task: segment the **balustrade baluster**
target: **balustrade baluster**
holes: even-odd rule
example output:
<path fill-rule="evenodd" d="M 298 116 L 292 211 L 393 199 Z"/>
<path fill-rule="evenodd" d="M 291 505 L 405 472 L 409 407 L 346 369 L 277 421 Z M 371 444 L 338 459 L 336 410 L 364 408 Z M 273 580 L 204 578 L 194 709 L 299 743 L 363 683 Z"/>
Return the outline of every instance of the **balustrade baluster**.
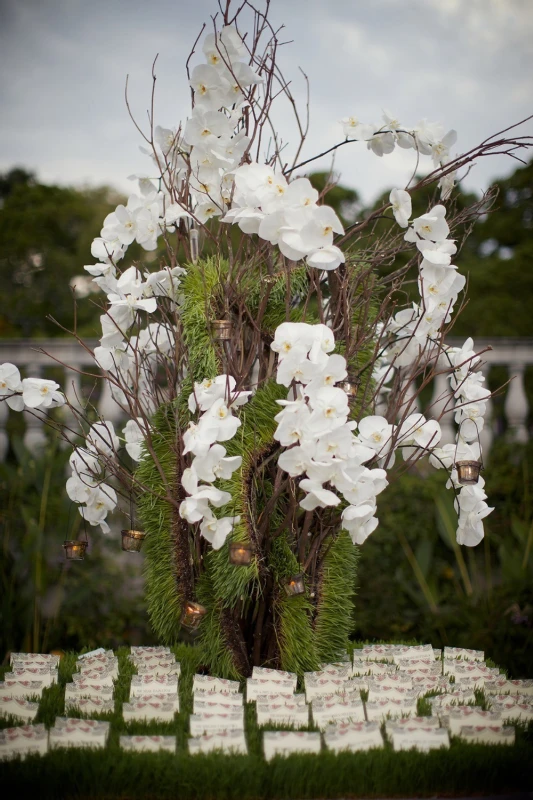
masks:
<path fill-rule="evenodd" d="M 47 439 L 44 430 L 44 420 L 46 416 L 46 412 L 33 409 L 31 410 L 25 410 L 23 413 L 26 425 L 26 430 L 24 434 L 23 441 L 25 446 L 32 454 L 36 454 L 43 449 L 46 444 Z M 26 372 L 28 377 L 37 378 L 41 378 L 42 369 L 41 365 L 37 363 L 28 363 Z"/>
<path fill-rule="evenodd" d="M 442 435 L 440 442 L 441 446 L 455 441 L 455 428 L 453 420 L 453 411 L 454 403 L 451 397 L 451 393 L 448 376 L 444 373 L 440 373 L 435 376 L 433 384 L 433 394 L 431 400 L 429 411 L 429 416 L 436 419 L 446 410 L 444 416 L 440 419 L 440 423 Z"/>
<path fill-rule="evenodd" d="M 527 442 L 529 437 L 526 423 L 528 412 L 528 403 L 524 385 L 524 378 L 525 364 L 519 364 L 510 369 L 511 380 L 505 401 L 504 407 L 508 423 L 508 429 L 510 438 L 515 441 L 521 443 Z"/>

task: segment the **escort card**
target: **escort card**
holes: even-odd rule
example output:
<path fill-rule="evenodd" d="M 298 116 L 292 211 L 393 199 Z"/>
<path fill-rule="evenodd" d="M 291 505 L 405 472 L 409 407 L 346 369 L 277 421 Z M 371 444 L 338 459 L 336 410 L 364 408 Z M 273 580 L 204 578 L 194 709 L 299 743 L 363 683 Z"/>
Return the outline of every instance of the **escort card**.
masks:
<path fill-rule="evenodd" d="M 294 691 L 295 685 L 292 679 L 285 680 L 279 679 L 268 679 L 248 678 L 246 682 L 246 696 L 247 702 L 254 701 L 258 695 L 278 692 L 286 694 Z"/>
<path fill-rule="evenodd" d="M 127 736 L 121 735 L 119 741 L 121 749 L 132 752 L 153 752 L 166 751 L 174 754 L 176 750 L 176 737 L 172 736 L 143 735 L 135 736 Z"/>
<path fill-rule="evenodd" d="M 352 700 L 354 701 L 338 699 L 333 701 L 313 700 L 312 705 L 312 715 L 314 724 L 321 730 L 325 730 L 329 724 L 333 724 L 355 722 L 364 722 L 365 718 L 364 707 L 362 701 Z"/>
<path fill-rule="evenodd" d="M 394 675 L 382 675 L 372 676 L 368 681 L 368 688 L 378 689 L 379 687 L 398 688 L 409 689 L 413 687 L 412 678 L 409 676 L 398 673 Z"/>
<path fill-rule="evenodd" d="M 448 731 L 443 728 L 428 727 L 424 728 L 413 728 L 402 726 L 403 727 L 392 728 L 390 732 L 393 748 L 396 751 L 415 749 L 425 752 L 433 749 L 450 748 L 450 743 Z"/>
<path fill-rule="evenodd" d="M 109 733 L 110 723 L 105 721 L 97 720 L 86 720 L 70 718 L 56 717 L 55 724 L 50 730 L 49 735 L 49 743 L 50 749 L 58 747 L 82 747 L 87 746 L 101 748 L 105 747 Z"/>
<path fill-rule="evenodd" d="M 102 657 L 96 656 L 80 661 L 75 662 L 80 674 L 84 674 L 90 672 L 110 673 L 113 679 L 118 679 L 118 658 L 109 659 L 104 656 Z"/>
<path fill-rule="evenodd" d="M 113 688 L 113 672 L 109 669 L 96 668 L 96 669 L 89 671 L 72 673 L 72 679 L 75 684 L 95 685 L 100 686 L 105 686 Z"/>
<path fill-rule="evenodd" d="M 368 721 L 380 721 L 388 716 L 400 716 L 416 715 L 417 706 L 417 702 L 416 698 L 410 699 L 397 699 L 391 698 L 389 699 L 384 699 L 369 701 L 365 703 L 366 716 Z"/>
<path fill-rule="evenodd" d="M 393 720 L 387 720 L 385 723 L 385 732 L 390 736 L 393 730 L 406 728 L 411 729 L 419 728 L 424 730 L 428 728 L 439 728 L 439 721 L 437 717 L 427 716 L 413 716 L 415 717 L 404 718 Z"/>
<path fill-rule="evenodd" d="M 512 706 L 495 704 L 494 702 L 491 707 L 491 711 L 500 713 L 503 720 L 516 720 L 526 722 L 533 720 L 533 704 L 529 703 L 518 703 Z"/>
<path fill-rule="evenodd" d="M 78 682 L 80 683 L 67 683 L 65 689 L 65 702 L 68 700 L 75 700 L 86 697 L 90 697 L 99 698 L 108 701 L 113 701 L 113 687 L 89 684 Z"/>
<path fill-rule="evenodd" d="M 416 707 L 416 705 L 419 695 L 419 690 L 411 688 L 406 688 L 402 686 L 391 686 L 375 685 L 372 681 L 369 686 L 368 701 L 395 699 L 405 701 Z"/>
<path fill-rule="evenodd" d="M 114 713 L 114 702 L 111 700 L 105 700 L 98 697 L 88 698 L 65 699 L 65 711 L 76 710 L 82 713 L 92 714 L 97 713 Z"/>
<path fill-rule="evenodd" d="M 337 693 L 342 694 L 359 691 L 359 687 L 350 680 L 330 678 L 317 678 L 307 677 L 305 680 L 305 692 L 307 702 L 322 696 Z"/>
<path fill-rule="evenodd" d="M 443 653 L 442 649 L 437 649 L 433 648 L 433 650 L 434 658 L 437 660 L 441 660 L 443 655 Z"/>
<path fill-rule="evenodd" d="M 258 695 L 256 698 L 257 705 L 279 704 L 280 705 L 284 704 L 306 706 L 307 704 L 305 694 L 297 693 L 299 694 L 279 693 L 271 693 L 273 694 Z"/>
<path fill-rule="evenodd" d="M 130 693 L 130 698 L 137 696 L 149 694 L 177 694 L 178 690 L 178 675 L 150 676 L 144 676 L 134 675 L 131 680 Z"/>
<path fill-rule="evenodd" d="M 449 677 L 440 677 L 436 676 L 430 677 L 423 677 L 413 676 L 412 680 L 413 684 L 413 689 L 415 689 L 419 692 L 419 696 L 431 691 L 441 691 L 445 692 L 449 690 L 452 690 L 454 685 L 450 683 Z"/>
<path fill-rule="evenodd" d="M 39 704 L 19 697 L 13 697 L 9 695 L 0 695 L 0 716 L 12 716 L 25 721 L 33 721 L 39 709 Z"/>
<path fill-rule="evenodd" d="M 153 655 L 162 656 L 168 655 L 172 655 L 170 647 L 164 646 L 131 646 L 131 655 L 136 656 Z"/>
<path fill-rule="evenodd" d="M 106 650 L 101 647 L 87 652 L 79 655 L 77 660 L 82 661 L 96 657 L 106 657 L 110 658 L 114 655 L 112 650 Z"/>
<path fill-rule="evenodd" d="M 240 689 L 240 685 L 238 681 L 234 681 L 205 675 L 195 674 L 193 680 L 193 691 L 202 690 L 224 693 L 238 693 Z"/>
<path fill-rule="evenodd" d="M 311 753 L 318 754 L 321 749 L 321 741 L 320 734 L 316 732 L 288 731 L 268 731 L 263 734 L 263 743 L 265 758 L 268 761 L 272 760 L 276 755 L 288 756 L 294 753 Z"/>
<path fill-rule="evenodd" d="M 352 677 L 352 666 L 347 664 L 342 666 L 327 666 L 318 671 L 304 673 L 304 681 L 308 677 L 320 679 L 321 678 L 330 678 L 346 680 Z"/>
<path fill-rule="evenodd" d="M 243 695 L 240 693 L 225 693 L 213 691 L 196 690 L 193 695 L 193 706 L 196 711 L 196 702 L 210 702 L 229 705 L 233 707 L 239 708 L 243 706 Z"/>
<path fill-rule="evenodd" d="M 435 696 L 427 699 L 434 711 L 437 712 L 446 709 L 465 705 L 469 703 L 474 703 L 476 699 L 475 694 L 473 690 L 462 690 L 458 691 L 451 691 L 445 694 Z"/>
<path fill-rule="evenodd" d="M 454 647 L 444 647 L 444 659 L 455 659 L 459 658 L 466 661 L 484 661 L 484 651 L 475 650 L 471 649 Z"/>
<path fill-rule="evenodd" d="M 152 654 L 146 655 L 129 655 L 128 659 L 134 666 L 139 667 L 141 666 L 146 667 L 153 665 L 166 665 L 173 666 L 178 664 L 173 654 L 166 654 L 162 655 Z"/>
<path fill-rule="evenodd" d="M 57 668 L 48 666 L 38 667 L 31 664 L 22 664 L 16 661 L 11 672 L 4 673 L 4 680 L 25 681 L 41 681 L 46 689 L 57 682 L 58 676 Z"/>
<path fill-rule="evenodd" d="M 392 664 L 370 661 L 358 658 L 354 660 L 352 667 L 352 675 L 360 675 L 369 674 L 373 675 L 390 674 L 394 674 L 398 671 L 396 665 Z"/>
<path fill-rule="evenodd" d="M 307 727 L 309 724 L 309 707 L 306 705 L 283 703 L 277 704 L 273 703 L 263 704 L 257 703 L 257 725 L 273 724 L 282 725 L 292 725 L 295 727 Z"/>
<path fill-rule="evenodd" d="M 193 714 L 221 714 L 236 713 L 243 707 L 234 705 L 222 701 L 222 702 L 199 700 L 194 699 L 194 705 Z"/>
<path fill-rule="evenodd" d="M 43 724 L 29 725 L 7 728 L 0 731 L 0 760 L 4 760 L 35 753 L 42 755 L 48 751 L 48 732 Z"/>
<path fill-rule="evenodd" d="M 385 661 L 393 662 L 395 654 L 399 655 L 401 651 L 398 650 L 396 645 L 368 645 L 359 650 L 354 650 L 354 658 L 361 658 L 366 660 Z"/>
<path fill-rule="evenodd" d="M 466 742 L 475 743 L 513 745 L 515 742 L 515 731 L 514 727 L 465 726 L 461 728 L 460 737 Z"/>
<path fill-rule="evenodd" d="M 456 677 L 466 677 L 483 678 L 487 680 L 495 679 L 500 675 L 499 668 L 491 668 L 480 662 L 461 662 L 461 661 L 445 659 L 443 663 L 443 673 L 453 675 Z"/>
<path fill-rule="evenodd" d="M 521 680 L 512 680 L 501 678 L 485 682 L 485 692 L 491 694 L 502 694 L 506 693 L 522 695 L 528 697 L 533 697 L 533 679 Z"/>
<path fill-rule="evenodd" d="M 189 719 L 190 727 L 190 732 L 192 736 L 200 736 L 198 735 L 217 733 L 228 730 L 240 730 L 244 731 L 244 719 L 243 710 L 220 714 L 211 714 L 207 713 L 201 714 L 191 714 Z"/>
<path fill-rule="evenodd" d="M 383 747 L 383 739 L 378 722 L 360 722 L 344 725 L 329 726 L 324 735 L 325 744 L 328 749 L 336 753 L 344 751 L 356 752 L 357 751 L 365 751 L 377 747 Z"/>
<path fill-rule="evenodd" d="M 150 661 L 146 663 L 140 662 L 135 665 L 136 666 L 137 674 L 142 676 L 147 675 L 159 676 L 164 675 L 180 675 L 181 669 L 179 662 L 159 662 L 155 661 L 155 662 Z"/>
<path fill-rule="evenodd" d="M 483 677 L 465 676 L 457 677 L 456 675 L 453 687 L 453 691 L 459 691 L 468 690 L 472 691 L 475 689 L 484 690 L 487 680 Z"/>
<path fill-rule="evenodd" d="M 356 694 L 361 691 L 368 691 L 370 681 L 372 676 L 356 676 L 350 678 L 346 683 L 347 688 L 345 693 Z"/>
<path fill-rule="evenodd" d="M 442 676 L 442 664 L 438 662 L 433 662 L 433 664 L 428 664 L 414 659 L 411 667 L 408 662 L 402 660 L 402 661 L 398 666 L 400 674 L 409 676 L 428 677 L 438 677 Z"/>
<path fill-rule="evenodd" d="M 44 686 L 42 681 L 30 681 L 26 680 L 22 681 L 11 680 L 0 682 L 0 696 L 8 696 L 28 699 L 36 695 L 41 697 Z"/>
<path fill-rule="evenodd" d="M 30 665 L 31 662 L 38 666 L 42 665 L 38 662 L 46 662 L 46 664 L 57 667 L 60 659 L 58 655 L 31 653 L 16 653 L 12 652 L 10 655 L 10 663 L 12 666 L 15 661 L 22 661 Z"/>
<path fill-rule="evenodd" d="M 274 680 L 291 681 L 293 684 L 293 690 L 296 690 L 297 682 L 297 674 L 281 670 L 260 667 L 254 666 L 252 672 L 252 678 L 262 680 Z"/>
<path fill-rule="evenodd" d="M 434 662 L 435 658 L 432 645 L 426 644 L 428 645 L 421 645 L 401 647 L 396 651 L 394 653 L 394 662 L 398 663 L 399 660 L 412 659 L 427 659 Z"/>
<path fill-rule="evenodd" d="M 247 755 L 248 752 L 245 738 L 244 731 L 240 730 L 229 730 L 216 734 L 208 734 L 193 738 L 188 739 L 188 748 L 191 755 L 210 753 L 214 751 L 220 751 L 224 753 Z"/>
<path fill-rule="evenodd" d="M 441 722 L 443 727 L 447 727 L 452 734 L 459 735 L 461 728 L 465 726 L 478 726 L 503 727 L 503 719 L 500 712 L 488 711 L 483 711 L 479 707 L 463 706 L 454 709 L 450 708 L 445 717 L 441 717 Z"/>
<path fill-rule="evenodd" d="M 129 703 L 124 703 L 122 707 L 123 718 L 126 722 L 137 721 L 146 721 L 173 722 L 175 713 L 178 709 L 171 695 L 161 695 L 157 697 L 165 699 L 147 699 L 135 698 L 131 699 Z"/>

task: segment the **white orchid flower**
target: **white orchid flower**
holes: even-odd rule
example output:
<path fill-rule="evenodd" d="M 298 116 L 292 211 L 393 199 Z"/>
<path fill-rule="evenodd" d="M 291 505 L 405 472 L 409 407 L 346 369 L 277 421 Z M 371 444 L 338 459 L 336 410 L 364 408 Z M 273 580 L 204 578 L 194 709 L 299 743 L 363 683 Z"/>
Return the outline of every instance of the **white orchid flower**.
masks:
<path fill-rule="evenodd" d="M 236 524 L 240 522 L 240 516 L 230 517 L 224 517 L 219 519 L 211 514 L 205 516 L 200 526 L 200 532 L 203 537 L 212 544 L 213 550 L 219 550 L 224 544 L 228 535 L 230 534 Z"/>
<path fill-rule="evenodd" d="M 305 479 L 300 482 L 300 486 L 307 494 L 300 503 L 301 507 L 307 510 L 313 510 L 317 508 L 323 508 L 337 505 L 341 502 L 339 497 L 331 491 L 326 489 L 317 481 L 313 481 L 308 479 Z"/>
<path fill-rule="evenodd" d="M 401 189 L 392 189 L 389 196 L 389 200 L 392 206 L 392 210 L 396 221 L 402 228 L 407 228 L 412 211 L 412 202 L 410 194 L 406 191 Z"/>
<path fill-rule="evenodd" d="M 26 407 L 31 408 L 50 408 L 64 405 L 66 401 L 64 395 L 58 391 L 60 385 L 51 380 L 36 378 L 26 378 L 22 380 L 22 398 Z"/>
<path fill-rule="evenodd" d="M 21 393 L 23 388 L 19 370 L 16 366 L 8 362 L 0 365 L 0 398 L 5 398 L 5 401 L 12 410 L 21 411 L 24 409 L 24 400 Z"/>
<path fill-rule="evenodd" d="M 219 478 L 226 479 L 231 478 L 232 473 L 242 465 L 242 456 L 227 457 L 227 452 L 223 445 L 217 444 L 213 444 L 205 456 L 196 456 L 193 462 L 193 468 L 199 479 L 208 482 L 213 482 Z"/>

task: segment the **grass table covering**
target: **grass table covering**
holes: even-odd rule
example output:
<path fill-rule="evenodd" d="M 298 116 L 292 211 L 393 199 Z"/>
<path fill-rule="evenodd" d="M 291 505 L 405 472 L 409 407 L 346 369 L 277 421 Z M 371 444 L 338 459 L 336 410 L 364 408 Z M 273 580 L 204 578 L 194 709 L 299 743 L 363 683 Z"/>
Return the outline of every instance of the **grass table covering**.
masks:
<path fill-rule="evenodd" d="M 181 665 L 179 686 L 180 710 L 173 722 L 127 723 L 122 718 L 122 703 L 128 701 L 133 665 L 128 659 L 129 647 L 117 650 L 120 672 L 115 687 L 115 710 L 114 714 L 84 715 L 111 721 L 110 736 L 105 750 L 59 749 L 40 756 L 0 763 L 0 783 L 3 791 L 30 792 L 39 798 L 193 798 L 200 800 L 231 798 L 238 800 L 273 798 L 281 799 L 375 797 L 411 797 L 435 794 L 461 796 L 533 790 L 533 725 L 516 724 L 516 743 L 512 746 L 467 744 L 452 736 L 450 750 L 424 752 L 394 752 L 390 744 L 368 752 L 335 754 L 323 749 L 320 755 L 294 755 L 265 762 L 262 749 L 262 730 L 275 730 L 276 726 L 257 727 L 254 703 L 245 704 L 245 726 L 249 756 L 215 754 L 190 756 L 187 747 L 189 716 L 192 710 L 192 678 L 199 665 L 197 650 L 183 643 L 172 649 Z M 57 716 L 64 716 L 64 688 L 75 669 L 77 655 L 68 652 L 59 664 L 59 684 L 44 690 L 36 722 L 51 727 Z M 177 736 L 177 753 L 129 753 L 119 749 L 120 734 Z M 11 718 L 0 718 L 1 729 L 22 723 Z M 430 707 L 426 701 L 419 700 L 419 714 L 430 714 Z M 83 716 L 71 710 L 69 717 Z"/>

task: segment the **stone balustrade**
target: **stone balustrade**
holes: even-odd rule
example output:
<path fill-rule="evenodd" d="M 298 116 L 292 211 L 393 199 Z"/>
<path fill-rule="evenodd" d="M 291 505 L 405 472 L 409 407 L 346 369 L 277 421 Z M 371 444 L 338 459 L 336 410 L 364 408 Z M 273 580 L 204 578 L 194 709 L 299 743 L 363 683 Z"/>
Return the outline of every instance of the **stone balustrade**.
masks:
<path fill-rule="evenodd" d="M 74 341 L 63 339 L 35 340 L 0 340 L 0 363 L 9 362 L 20 368 L 22 376 L 55 378 L 73 405 L 89 402 L 99 416 L 116 424 L 125 421 L 123 413 L 112 397 L 108 383 L 97 380 L 98 371 L 89 351 L 97 345 L 97 341 L 87 341 L 88 351 Z M 505 366 L 508 377 L 503 408 L 505 425 L 493 415 L 493 401 L 489 399 L 485 427 L 480 436 L 486 459 L 494 438 L 504 433 L 512 440 L 522 443 L 528 441 L 530 434 L 528 426 L 529 404 L 525 384 L 525 370 L 533 365 L 533 339 L 505 339 L 479 340 L 475 341 L 476 352 L 492 345 L 492 350 L 483 353 L 484 373 L 490 380 L 490 369 L 495 366 Z M 33 451 L 41 447 L 45 440 L 43 412 L 25 412 L 24 444 Z M 430 409 L 428 416 L 439 416 L 443 408 L 451 408 L 449 382 L 445 374 L 437 376 L 433 382 L 431 400 L 425 406 Z M 0 402 L 0 461 L 5 459 L 9 446 L 6 425 L 10 411 L 4 402 Z M 452 414 L 447 414 L 440 420 L 443 434 L 442 443 L 454 441 L 455 427 Z M 411 411 L 421 410 L 418 399 L 406 393 L 405 402 L 411 403 Z M 458 345 L 463 343 L 449 339 L 448 344 Z"/>

